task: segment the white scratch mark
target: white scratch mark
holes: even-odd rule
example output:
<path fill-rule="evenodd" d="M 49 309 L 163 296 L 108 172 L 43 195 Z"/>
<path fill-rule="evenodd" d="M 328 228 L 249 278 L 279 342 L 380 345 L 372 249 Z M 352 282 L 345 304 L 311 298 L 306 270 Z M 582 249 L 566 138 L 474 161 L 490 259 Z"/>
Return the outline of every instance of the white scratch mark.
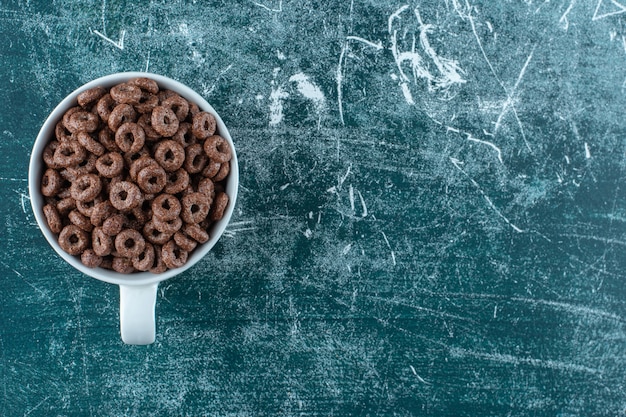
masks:
<path fill-rule="evenodd" d="M 320 112 L 324 109 L 325 105 L 325 97 L 320 88 L 312 82 L 310 81 L 308 76 L 301 72 L 290 77 L 289 80 L 291 82 L 295 82 L 299 93 L 313 102 L 315 107 L 318 112 Z"/>
<path fill-rule="evenodd" d="M 49 396 L 47 396 L 36 405 L 32 408 L 25 412 L 23 416 L 25 417 L 29 415 L 34 411 L 36 410 L 45 402 L 51 397 Z"/>
<path fill-rule="evenodd" d="M 282 0 L 279 0 L 278 8 L 271 8 L 264 4 L 253 1 L 251 2 L 254 4 L 271 12 L 273 12 L 277 13 L 282 12 Z"/>
<path fill-rule="evenodd" d="M 410 368 L 412 372 L 417 379 L 419 381 L 427 385 L 431 385 L 431 383 L 430 383 L 425 380 L 419 375 L 417 373 L 415 369 L 412 365 L 409 365 Z"/>
<path fill-rule="evenodd" d="M 558 22 L 563 24 L 563 29 L 567 31 L 569 27 L 569 21 L 567 17 L 568 13 L 569 14 L 576 2 L 576 0 L 572 0 L 569 6 L 564 13 Z"/>
<path fill-rule="evenodd" d="M 585 155 L 586 159 L 590 159 L 591 157 L 590 147 L 589 146 L 587 142 L 584 143 Z"/>
<path fill-rule="evenodd" d="M 117 48 L 121 50 L 125 49 L 124 48 L 124 39 L 126 31 L 125 30 L 121 30 L 120 32 L 120 36 L 118 42 L 114 41 L 97 30 L 92 30 L 90 29 L 92 32 L 113 45 Z"/>
<path fill-rule="evenodd" d="M 17 181 L 26 182 L 28 181 L 28 179 L 22 178 L 14 178 L 4 177 L 0 177 L 0 180 L 6 181 L 10 181 L 17 182 Z"/>
<path fill-rule="evenodd" d="M 344 247 L 341 252 L 343 256 L 347 255 L 349 251 L 350 251 L 352 247 L 352 243 L 350 243 Z"/>
<path fill-rule="evenodd" d="M 357 190 L 361 204 L 362 208 L 362 215 L 360 215 L 364 218 L 367 217 L 368 213 L 368 211 L 363 197 L 360 191 Z"/>
<path fill-rule="evenodd" d="M 498 306 L 496 304 L 494 307 L 493 318 L 496 319 L 497 317 Z"/>
<path fill-rule="evenodd" d="M 219 73 L 211 87 L 207 89 L 205 85 L 203 83 L 203 89 L 204 87 L 203 93 L 207 96 L 211 95 L 215 89 L 218 81 L 220 80 L 222 76 L 232 69 L 233 65 L 234 64 L 230 64 L 224 69 Z"/>
<path fill-rule="evenodd" d="M 351 209 L 351 211 L 354 215 L 355 209 L 355 205 L 354 190 L 352 185 L 350 185 L 349 188 L 349 198 Z"/>
<path fill-rule="evenodd" d="M 500 163 L 503 164 L 502 155 L 501 149 L 491 142 L 475 138 L 471 136 L 467 138 L 470 142 L 471 141 L 487 145 L 495 150 L 497 154 L 497 157 Z"/>
<path fill-rule="evenodd" d="M 289 97 L 289 94 L 281 88 L 281 86 L 273 87 L 270 96 L 270 103 L 269 107 L 270 111 L 270 115 L 269 126 L 275 126 L 282 122 L 284 117 L 283 110 L 283 100 Z"/>
<path fill-rule="evenodd" d="M 415 102 L 413 98 L 407 82 L 404 82 L 400 83 L 401 90 L 402 92 L 406 102 L 410 105 L 415 105 Z"/>
<path fill-rule="evenodd" d="M 615 0 L 608 0 L 616 7 L 612 10 L 608 11 L 599 14 L 600 9 L 605 1 L 606 0 L 599 0 L 594 12 L 592 19 L 592 21 L 596 21 L 607 17 L 616 15 L 621 14 L 626 12 L 626 7 Z"/>
<path fill-rule="evenodd" d="M 397 265 L 394 251 L 392 249 L 388 239 L 386 235 L 382 230 L 381 233 L 386 244 L 390 251 L 391 256 L 393 265 L 395 266 Z"/>
<path fill-rule="evenodd" d="M 376 49 L 377 50 L 382 50 L 383 48 L 382 42 L 379 40 L 377 44 L 373 42 L 357 36 L 347 36 L 346 39 L 348 40 L 352 40 L 356 41 L 361 42 Z"/>
<path fill-rule="evenodd" d="M 291 185 L 291 183 L 287 183 L 279 187 L 279 190 L 282 191 L 283 191 Z"/>
<path fill-rule="evenodd" d="M 346 41 L 343 46 L 340 54 L 339 61 L 336 72 L 337 92 L 337 98 L 339 114 L 342 125 L 345 125 L 343 113 L 342 93 L 343 71 L 343 67 L 345 58 L 345 54 L 348 46 L 348 42 Z"/>
<path fill-rule="evenodd" d="M 144 72 L 148 72 L 149 68 L 150 58 L 151 51 L 149 49 L 148 51 L 147 58 Z"/>

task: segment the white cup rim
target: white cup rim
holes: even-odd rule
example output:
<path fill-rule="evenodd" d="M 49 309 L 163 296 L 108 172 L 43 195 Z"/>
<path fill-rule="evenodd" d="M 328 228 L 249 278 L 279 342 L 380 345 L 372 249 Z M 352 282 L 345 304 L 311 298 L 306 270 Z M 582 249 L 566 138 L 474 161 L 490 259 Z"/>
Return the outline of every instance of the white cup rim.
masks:
<path fill-rule="evenodd" d="M 121 72 L 107 75 L 86 83 L 69 94 L 57 105 L 44 122 L 38 134 L 33 146 L 30 159 L 28 175 L 28 185 L 31 204 L 36 221 L 45 238 L 58 255 L 75 268 L 81 272 L 96 279 L 118 285 L 146 285 L 160 282 L 179 274 L 196 264 L 209 252 L 219 239 L 225 230 L 232 216 L 237 196 L 239 177 L 238 161 L 235 148 L 230 134 L 221 117 L 207 101 L 192 89 L 177 81 L 161 75 L 143 72 Z M 161 88 L 170 89 L 175 91 L 185 98 L 198 105 L 201 110 L 210 112 L 215 116 L 217 123 L 217 132 L 230 143 L 233 154 L 230 164 L 230 172 L 227 182 L 226 191 L 229 196 L 229 203 L 222 219 L 216 222 L 212 227 L 209 241 L 197 247 L 189 256 L 188 261 L 181 267 L 158 274 L 147 272 L 135 272 L 131 274 L 123 274 L 102 268 L 89 268 L 82 264 L 79 257 L 70 255 L 61 249 L 54 235 L 47 225 L 42 209 L 45 200 L 40 190 L 41 179 L 44 167 L 42 156 L 43 150 L 50 139 L 54 134 L 56 124 L 67 110 L 76 105 L 76 97 L 83 91 L 98 86 L 109 88 L 119 83 L 138 77 L 147 77 L 156 81 Z"/>

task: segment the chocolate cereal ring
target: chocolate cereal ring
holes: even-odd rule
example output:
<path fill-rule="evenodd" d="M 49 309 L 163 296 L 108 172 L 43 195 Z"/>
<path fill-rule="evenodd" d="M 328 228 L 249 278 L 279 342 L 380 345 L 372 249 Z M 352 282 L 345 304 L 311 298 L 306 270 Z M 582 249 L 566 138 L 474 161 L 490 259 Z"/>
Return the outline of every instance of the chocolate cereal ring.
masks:
<path fill-rule="evenodd" d="M 120 125 L 115 134 L 115 142 L 122 151 L 126 153 L 135 153 L 140 151 L 144 145 L 145 141 L 145 134 L 143 129 L 137 123 L 131 122 Z"/>
<path fill-rule="evenodd" d="M 161 194 L 153 200 L 151 205 L 152 209 L 153 215 L 158 218 L 165 221 L 174 219 L 180 216 L 181 209 L 181 205 L 179 200 L 174 195 L 168 194 Z"/>
<path fill-rule="evenodd" d="M 86 157 L 86 150 L 76 141 L 69 141 L 67 142 L 60 142 L 55 148 L 53 158 L 54 164 L 60 167 L 68 167 L 80 164 Z"/>
<path fill-rule="evenodd" d="M 44 161 L 45 165 L 49 168 L 57 169 L 62 167 L 58 163 L 54 158 L 54 155 L 58 147 L 60 142 L 53 140 L 48 143 L 45 147 L 42 153 L 42 158 Z"/>
<path fill-rule="evenodd" d="M 201 244 L 207 242 L 209 239 L 209 235 L 207 231 L 202 228 L 197 224 L 186 224 L 182 229 L 183 233 L 196 241 Z"/>
<path fill-rule="evenodd" d="M 89 268 L 94 268 L 99 267 L 102 263 L 103 258 L 100 256 L 96 255 L 93 249 L 86 249 L 81 255 L 81 262 L 86 266 Z"/>
<path fill-rule="evenodd" d="M 46 222 L 53 233 L 57 234 L 61 232 L 63 225 L 61 216 L 57 208 L 51 204 L 47 204 L 43 206 L 43 211 Z"/>
<path fill-rule="evenodd" d="M 136 111 L 142 114 L 151 113 L 155 107 L 159 105 L 159 100 L 157 96 L 148 92 L 142 91 L 141 97 L 138 103 L 134 105 Z"/>
<path fill-rule="evenodd" d="M 113 207 L 109 200 L 104 200 L 94 205 L 91 211 L 91 215 L 89 216 L 91 224 L 94 226 L 102 226 L 103 222 L 112 216 L 115 212 Z"/>
<path fill-rule="evenodd" d="M 110 216 L 103 221 L 101 229 L 103 233 L 109 236 L 115 236 L 120 233 L 124 226 L 126 220 L 123 214 L 118 213 Z"/>
<path fill-rule="evenodd" d="M 68 120 L 68 122 L 64 124 L 68 131 L 74 133 L 81 130 L 89 132 L 93 132 L 98 128 L 99 124 L 99 120 L 98 115 L 93 113 L 81 110 L 82 111 L 77 111 L 71 114 Z"/>
<path fill-rule="evenodd" d="M 93 213 L 94 207 L 102 201 L 102 197 L 98 196 L 92 200 L 88 201 L 75 201 L 75 206 L 76 210 L 85 216 L 90 217 Z"/>
<path fill-rule="evenodd" d="M 152 221 L 155 228 L 161 232 L 167 234 L 171 236 L 173 234 L 181 228 L 183 224 L 182 219 L 179 217 L 169 220 L 163 220 L 157 217 L 153 217 L 151 221 Z"/>
<path fill-rule="evenodd" d="M 139 102 L 141 98 L 141 90 L 138 86 L 127 83 L 122 83 L 112 87 L 109 92 L 109 93 L 114 100 L 119 103 L 131 104 L 135 104 Z"/>
<path fill-rule="evenodd" d="M 115 238 L 114 245 L 117 252 L 122 256 L 131 258 L 138 255 L 145 249 L 145 239 L 139 231 L 132 229 L 123 229 Z"/>
<path fill-rule="evenodd" d="M 113 270 L 119 273 L 125 274 L 129 274 L 134 272 L 135 270 L 132 264 L 131 259 L 124 257 L 114 256 L 111 265 Z"/>
<path fill-rule="evenodd" d="M 219 192 L 216 196 L 212 206 L 210 215 L 210 219 L 216 221 L 222 219 L 227 206 L 229 201 L 229 196 L 224 192 Z"/>
<path fill-rule="evenodd" d="M 203 148 L 207 156 L 212 160 L 221 163 L 229 162 L 232 157 L 232 152 L 230 147 L 228 143 L 225 139 L 218 135 L 212 135 L 206 139 L 204 143 Z"/>
<path fill-rule="evenodd" d="M 221 167 L 221 163 L 214 161 L 213 161 L 209 159 L 202 173 L 202 176 L 207 178 L 211 178 L 215 177 L 218 173 Z"/>
<path fill-rule="evenodd" d="M 157 193 L 163 190 L 166 184 L 167 178 L 165 170 L 160 166 L 147 166 L 139 171 L 137 175 L 137 183 L 142 190 L 146 193 Z"/>
<path fill-rule="evenodd" d="M 84 251 L 89 245 L 89 240 L 88 233 L 73 224 L 71 224 L 64 227 L 59 234 L 58 242 L 61 248 L 70 255 L 78 255 Z"/>
<path fill-rule="evenodd" d="M 104 177 L 109 178 L 113 178 L 121 174 L 124 168 L 124 161 L 122 156 L 117 152 L 110 152 L 103 155 L 96 160 L 96 168 L 99 173 Z"/>
<path fill-rule="evenodd" d="M 197 246 L 198 242 L 190 238 L 180 231 L 179 231 L 174 234 L 173 238 L 176 244 L 181 248 L 186 251 L 190 252 L 194 250 Z"/>
<path fill-rule="evenodd" d="M 137 185 L 131 182 L 125 181 L 119 181 L 112 185 L 109 196 L 112 205 L 117 209 L 121 211 L 129 211 L 141 204 L 143 199 L 141 191 Z"/>
<path fill-rule="evenodd" d="M 179 128 L 175 134 L 173 135 L 172 140 L 173 140 L 179 143 L 185 148 L 198 142 L 193 133 L 192 135 L 191 124 L 186 122 L 184 122 L 179 124 Z"/>
<path fill-rule="evenodd" d="M 163 232 L 157 229 L 154 223 L 154 220 L 150 220 L 144 225 L 143 230 L 143 234 L 146 240 L 155 245 L 163 245 L 171 238 L 172 234 Z"/>
<path fill-rule="evenodd" d="M 179 247 L 174 240 L 169 240 L 162 248 L 162 257 L 163 261 L 167 267 L 172 269 L 177 268 L 183 266 L 186 262 L 188 258 L 188 252 Z"/>
<path fill-rule="evenodd" d="M 212 178 L 214 182 L 218 182 L 221 181 L 227 177 L 230 171 L 230 164 L 231 163 L 228 162 L 221 164 L 220 168 L 217 174 Z"/>
<path fill-rule="evenodd" d="M 107 121 L 108 126 L 114 133 L 122 124 L 126 123 L 135 122 L 136 118 L 136 112 L 132 106 L 125 103 L 123 103 L 116 106 L 111 112 Z"/>
<path fill-rule="evenodd" d="M 143 251 L 131 259 L 133 267 L 137 270 L 142 271 L 147 271 L 153 266 L 155 258 L 154 247 L 151 243 L 146 243 Z"/>
<path fill-rule="evenodd" d="M 70 211 L 76 208 L 76 202 L 73 198 L 69 197 L 61 199 L 57 202 L 56 207 L 60 214 L 66 214 Z"/>
<path fill-rule="evenodd" d="M 159 88 L 157 82 L 149 78 L 145 77 L 138 77 L 127 81 L 127 84 L 133 85 L 138 87 L 142 90 L 151 94 L 157 95 L 159 91 Z"/>
<path fill-rule="evenodd" d="M 186 170 L 182 169 L 173 172 L 169 172 L 167 176 L 167 181 L 165 187 L 163 191 L 169 194 L 176 194 L 188 188 L 190 183 L 190 177 Z"/>
<path fill-rule="evenodd" d="M 81 107 L 86 108 L 93 104 L 106 94 L 106 90 L 102 87 L 98 86 L 84 91 L 80 93 L 77 97 L 77 102 Z"/>
<path fill-rule="evenodd" d="M 207 217 L 210 207 L 209 197 L 203 193 L 195 192 L 182 196 L 181 203 L 182 208 L 181 211 L 181 218 L 187 223 L 199 223 Z"/>
<path fill-rule="evenodd" d="M 75 138 L 80 144 L 82 146 L 88 151 L 97 156 L 103 155 L 105 151 L 105 147 L 99 142 L 93 138 L 91 134 L 85 131 L 79 131 L 74 133 Z"/>
<path fill-rule="evenodd" d="M 195 174 L 201 172 L 205 167 L 208 161 L 208 158 L 204 152 L 201 144 L 196 143 L 185 148 L 185 161 L 183 166 L 187 172 L 191 174 Z"/>
<path fill-rule="evenodd" d="M 149 270 L 152 273 L 157 274 L 165 272 L 167 269 L 167 267 L 163 261 L 162 256 L 162 246 L 158 245 L 154 245 L 154 262 L 152 266 Z"/>
<path fill-rule="evenodd" d="M 73 210 L 67 215 L 70 222 L 86 232 L 90 232 L 93 230 L 93 226 L 90 221 L 90 218 L 84 215 L 77 210 Z"/>
<path fill-rule="evenodd" d="M 74 181 L 71 186 L 71 196 L 77 201 L 85 202 L 94 200 L 100 193 L 102 188 L 100 177 L 94 174 L 83 174 Z"/>
<path fill-rule="evenodd" d="M 153 166 L 160 167 L 160 166 L 153 158 L 148 155 L 143 155 L 131 163 L 129 173 L 132 180 L 136 182 L 137 180 L 137 175 L 139 171 L 149 166 Z"/>
<path fill-rule="evenodd" d="M 117 104 L 110 94 L 107 93 L 101 97 L 96 105 L 96 110 L 101 119 L 107 124 L 110 114 Z"/>
<path fill-rule="evenodd" d="M 183 146 L 172 140 L 164 140 L 157 145 L 154 152 L 154 158 L 166 171 L 171 172 L 176 171 L 182 167 L 185 159 L 185 152 Z"/>
<path fill-rule="evenodd" d="M 113 242 L 113 238 L 105 233 L 104 232 L 102 227 L 95 227 L 92 233 L 92 248 L 95 254 L 99 256 L 106 256 L 112 253 L 114 247 Z"/>
<path fill-rule="evenodd" d="M 115 141 L 115 134 L 108 126 L 104 126 L 98 133 L 98 140 L 108 151 L 113 152 L 121 152 Z"/>
<path fill-rule="evenodd" d="M 41 192 L 44 196 L 49 197 L 55 196 L 60 191 L 63 186 L 63 179 L 57 170 L 47 168 L 42 177 L 41 184 Z"/>
<path fill-rule="evenodd" d="M 65 127 L 69 130 L 70 121 L 70 117 L 75 113 L 85 111 L 80 106 L 76 106 L 67 110 L 64 114 L 62 118 L 62 122 Z"/>
<path fill-rule="evenodd" d="M 63 142 L 71 140 L 71 136 L 72 134 L 65 126 L 62 121 L 60 121 L 56 124 L 55 129 L 55 137 L 58 141 Z"/>
<path fill-rule="evenodd" d="M 151 114 L 147 113 L 146 114 L 142 114 L 139 118 L 137 122 L 143 129 L 145 133 L 146 140 L 152 142 L 157 140 L 163 137 L 152 127 Z"/>
<path fill-rule="evenodd" d="M 179 121 L 176 115 L 173 110 L 168 107 L 158 106 L 153 109 L 151 117 L 151 124 L 155 131 L 162 135 L 166 137 L 170 137 L 174 135 L 178 129 L 179 125 Z"/>
<path fill-rule="evenodd" d="M 169 108 L 172 110 L 180 122 L 184 121 L 187 117 L 189 110 L 189 104 L 187 100 L 176 94 L 169 97 L 161 102 L 161 106 Z"/>
<path fill-rule="evenodd" d="M 214 116 L 210 113 L 202 111 L 194 115 L 192 121 L 192 132 L 197 138 L 203 140 L 215 134 L 216 128 L 216 120 Z"/>
<path fill-rule="evenodd" d="M 213 181 L 209 178 L 204 178 L 198 183 L 197 190 L 200 194 L 201 193 L 205 194 L 210 200 L 211 204 L 214 196 L 215 194 L 215 185 Z"/>

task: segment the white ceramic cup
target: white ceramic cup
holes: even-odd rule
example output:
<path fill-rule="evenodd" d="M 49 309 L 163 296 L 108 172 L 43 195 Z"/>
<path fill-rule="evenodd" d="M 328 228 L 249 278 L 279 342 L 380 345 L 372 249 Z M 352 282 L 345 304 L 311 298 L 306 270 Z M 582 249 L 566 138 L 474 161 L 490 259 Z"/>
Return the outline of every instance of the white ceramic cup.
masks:
<path fill-rule="evenodd" d="M 216 243 L 224 231 L 232 215 L 237 196 L 239 178 L 237 157 L 232 139 L 224 123 L 212 106 L 197 93 L 188 87 L 172 79 L 155 74 L 139 72 L 126 72 L 108 75 L 92 81 L 80 87 L 67 96 L 51 113 L 44 123 L 35 141 L 31 155 L 29 169 L 29 195 L 35 218 L 44 236 L 55 251 L 67 262 L 82 273 L 102 281 L 119 285 L 120 291 L 120 327 L 122 340 L 126 343 L 141 345 L 153 343 L 155 339 L 155 309 L 158 284 L 163 281 L 183 272 L 201 260 Z M 233 156 L 230 162 L 230 173 L 227 178 L 226 191 L 229 196 L 229 202 L 222 219 L 216 222 L 209 231 L 210 238 L 206 243 L 199 245 L 189 256 L 187 263 L 180 268 L 172 269 L 160 274 L 155 274 L 148 272 L 138 272 L 130 274 L 122 274 L 102 268 L 89 268 L 82 264 L 79 257 L 70 255 L 60 248 L 56 235 L 51 232 L 43 215 L 44 197 L 41 193 L 41 179 L 45 168 L 42 157 L 43 150 L 48 142 L 54 137 L 56 124 L 68 109 L 77 105 L 77 97 L 82 91 L 98 86 L 108 88 L 136 77 L 148 77 L 156 81 L 161 89 L 173 90 L 188 100 L 197 104 L 201 110 L 213 113 L 217 122 L 217 133 L 228 141 L 233 152 Z"/>

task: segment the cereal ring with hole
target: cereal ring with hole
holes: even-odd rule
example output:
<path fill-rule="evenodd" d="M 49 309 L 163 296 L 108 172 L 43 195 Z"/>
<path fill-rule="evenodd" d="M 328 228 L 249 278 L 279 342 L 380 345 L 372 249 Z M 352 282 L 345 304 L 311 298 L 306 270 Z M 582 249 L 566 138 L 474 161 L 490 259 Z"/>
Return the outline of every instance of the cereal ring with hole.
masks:
<path fill-rule="evenodd" d="M 209 239 L 209 235 L 207 231 L 202 228 L 197 224 L 187 224 L 182 228 L 183 233 L 196 241 L 201 244 L 207 242 Z"/>
<path fill-rule="evenodd" d="M 117 152 L 110 152 L 103 155 L 96 160 L 96 168 L 100 175 L 107 178 L 113 178 L 121 174 L 124 169 L 124 161 L 122 156 Z"/>
<path fill-rule="evenodd" d="M 197 139 L 193 135 L 191 131 L 191 123 L 184 122 L 179 124 L 179 128 L 175 134 L 173 135 L 172 140 L 173 140 L 179 143 L 185 148 L 196 143 L 197 143 Z"/>
<path fill-rule="evenodd" d="M 171 235 L 182 228 L 183 222 L 179 216 L 174 219 L 168 220 L 163 220 L 157 217 L 153 216 L 152 221 L 156 229 L 163 233 Z"/>
<path fill-rule="evenodd" d="M 174 234 L 173 238 L 177 245 L 184 250 L 189 252 L 193 251 L 196 247 L 198 243 L 180 231 L 178 231 Z"/>
<path fill-rule="evenodd" d="M 85 131 L 74 132 L 74 135 L 79 144 L 85 148 L 88 151 L 97 156 L 100 156 L 104 154 L 105 150 L 104 146 L 100 142 L 93 138 L 91 134 Z"/>
<path fill-rule="evenodd" d="M 126 153 L 135 153 L 139 151 L 143 148 L 145 141 L 145 134 L 143 129 L 136 123 L 131 122 L 120 125 L 115 134 L 115 142 L 122 151 Z"/>
<path fill-rule="evenodd" d="M 83 130 L 89 132 L 93 132 L 98 128 L 99 124 L 99 119 L 98 115 L 85 111 L 78 111 L 71 114 L 66 125 L 64 122 L 64 124 L 68 131 L 72 133 Z"/>
<path fill-rule="evenodd" d="M 43 208 L 43 213 L 49 228 L 53 233 L 57 234 L 61 232 L 63 225 L 62 219 L 58 209 L 51 204 L 46 204 Z"/>
<path fill-rule="evenodd" d="M 136 111 L 142 114 L 151 113 L 156 106 L 158 106 L 159 102 L 158 98 L 156 95 L 146 92 L 142 92 L 141 98 L 138 103 L 134 105 Z"/>
<path fill-rule="evenodd" d="M 131 261 L 133 266 L 136 270 L 143 271 L 147 271 L 153 266 L 155 258 L 154 247 L 151 243 L 146 243 L 143 251 L 139 255 L 132 257 Z"/>
<path fill-rule="evenodd" d="M 93 226 L 101 226 L 105 220 L 111 217 L 116 212 L 109 200 L 104 200 L 94 205 L 93 209 L 91 210 L 90 221 Z"/>
<path fill-rule="evenodd" d="M 179 217 L 181 210 L 181 205 L 179 200 L 173 195 L 164 193 L 160 195 L 153 200 L 151 205 L 153 214 L 153 216 L 165 221 L 169 220 L 173 220 Z"/>
<path fill-rule="evenodd" d="M 213 182 L 218 182 L 224 180 L 228 175 L 230 171 L 230 164 L 231 163 L 228 162 L 221 164 L 220 169 L 217 174 L 213 177 Z"/>
<path fill-rule="evenodd" d="M 72 134 L 64 125 L 62 121 L 60 121 L 56 124 L 55 129 L 55 137 L 58 141 L 63 142 L 65 142 L 71 140 L 71 136 Z"/>
<path fill-rule="evenodd" d="M 193 192 L 182 197 L 181 202 L 182 209 L 181 210 L 181 218 L 187 223 L 199 223 L 208 215 L 210 208 L 210 204 L 209 197 L 203 193 Z"/>
<path fill-rule="evenodd" d="M 116 251 L 125 257 L 133 257 L 139 255 L 145 249 L 145 239 L 139 231 L 132 229 L 124 229 L 116 236 L 114 244 Z"/>
<path fill-rule="evenodd" d="M 98 86 L 84 91 L 80 93 L 77 97 L 77 102 L 81 107 L 86 108 L 91 105 L 95 103 L 99 100 L 106 94 L 106 90 L 102 87 Z"/>
<path fill-rule="evenodd" d="M 154 224 L 154 220 L 150 220 L 144 225 L 143 230 L 143 234 L 146 239 L 151 243 L 155 245 L 162 245 L 165 243 L 171 238 L 172 234 L 165 233 L 157 229 Z"/>
<path fill-rule="evenodd" d="M 164 192 L 170 194 L 176 194 L 188 188 L 190 183 L 190 177 L 188 173 L 184 169 L 180 169 L 173 172 L 168 173 L 166 186 L 164 188 Z"/>
<path fill-rule="evenodd" d="M 185 149 L 185 161 L 183 166 L 188 173 L 193 174 L 200 173 L 205 167 L 208 161 L 208 158 L 204 152 L 201 144 L 196 143 L 196 144 L 189 146 Z"/>
<path fill-rule="evenodd" d="M 109 236 L 115 236 L 119 234 L 123 228 L 126 221 L 126 217 L 122 214 L 118 213 L 107 218 L 103 221 L 101 229 L 103 233 Z"/>
<path fill-rule="evenodd" d="M 74 181 L 71 186 L 71 196 L 77 201 L 85 202 L 94 200 L 100 193 L 102 189 L 102 185 L 100 177 L 94 174 L 83 174 Z"/>
<path fill-rule="evenodd" d="M 216 128 L 217 123 L 215 117 L 210 113 L 203 111 L 194 115 L 192 121 L 192 132 L 198 139 L 203 140 L 215 134 Z"/>
<path fill-rule="evenodd" d="M 145 114 L 142 114 L 139 118 L 137 122 L 143 129 L 145 133 L 146 139 L 147 141 L 154 142 L 162 137 L 152 126 L 151 116 L 150 112 Z"/>
<path fill-rule="evenodd" d="M 132 106 L 125 103 L 123 103 L 116 106 L 111 112 L 107 121 L 108 126 L 114 133 L 122 124 L 127 123 L 135 122 L 137 116 L 136 112 Z"/>
<path fill-rule="evenodd" d="M 166 171 L 171 172 L 176 171 L 182 167 L 185 159 L 185 152 L 182 145 L 172 140 L 164 140 L 157 145 L 154 151 L 154 158 Z"/>
<path fill-rule="evenodd" d="M 96 105 L 96 110 L 101 119 L 106 123 L 107 123 L 111 113 L 117 104 L 110 94 L 107 93 L 101 97 Z"/>
<path fill-rule="evenodd" d="M 71 141 L 67 142 L 59 142 L 54 152 L 54 164 L 61 167 L 66 167 L 75 166 L 83 162 L 87 155 L 85 149 L 76 141 Z"/>
<path fill-rule="evenodd" d="M 222 219 L 227 206 L 229 201 L 229 196 L 225 192 L 221 192 L 216 195 L 214 202 L 212 206 L 210 215 L 210 219 L 216 221 Z"/>
<path fill-rule="evenodd" d="M 215 194 L 215 185 L 213 181 L 209 178 L 204 178 L 200 180 L 198 184 L 197 191 L 204 194 L 208 196 L 210 200 L 210 205 L 212 202 L 213 198 Z"/>
<path fill-rule="evenodd" d="M 75 208 L 76 208 L 76 202 L 73 198 L 69 197 L 61 199 L 57 202 L 56 207 L 59 212 L 59 213 L 64 214 L 68 213 L 70 211 Z"/>
<path fill-rule="evenodd" d="M 129 211 L 138 206 L 142 203 L 143 199 L 141 191 L 137 185 L 131 182 L 125 181 L 119 181 L 112 185 L 109 197 L 112 205 L 117 209 L 121 211 Z"/>
<path fill-rule="evenodd" d="M 123 157 L 125 161 L 126 166 L 128 167 L 132 166 L 134 162 L 142 157 L 151 155 L 150 154 L 150 150 L 145 146 L 138 151 L 133 153 L 134 152 L 128 152 L 123 154 Z"/>
<path fill-rule="evenodd" d="M 115 134 L 108 126 L 104 126 L 98 133 L 98 140 L 108 151 L 113 152 L 121 152 L 115 141 Z"/>
<path fill-rule="evenodd" d="M 42 158 L 44 162 L 47 167 L 55 169 L 62 168 L 57 162 L 54 157 L 55 152 L 58 147 L 60 142 L 53 140 L 48 143 L 45 147 L 42 153 Z"/>
<path fill-rule="evenodd" d="M 59 234 L 58 242 L 61 248 L 67 253 L 71 255 L 79 255 L 89 246 L 89 238 L 88 233 L 73 224 L 71 224 L 64 227 Z"/>
<path fill-rule="evenodd" d="M 183 266 L 187 262 L 188 256 L 188 252 L 179 247 L 174 240 L 169 240 L 162 248 L 162 257 L 163 261 L 167 267 L 172 269 L 177 268 Z"/>
<path fill-rule="evenodd" d="M 75 206 L 76 210 L 85 216 L 90 217 L 93 213 L 94 207 L 102 201 L 102 197 L 98 196 L 93 200 L 89 201 L 75 201 Z"/>
<path fill-rule="evenodd" d="M 119 103 L 130 104 L 135 104 L 139 102 L 141 98 L 141 90 L 138 86 L 126 83 L 122 83 L 112 87 L 109 92 L 109 93 L 114 100 Z"/>
<path fill-rule="evenodd" d="M 62 122 L 66 129 L 71 132 L 68 125 L 70 124 L 70 118 L 74 113 L 84 111 L 80 106 L 76 106 L 69 109 L 63 114 L 62 118 Z"/>
<path fill-rule="evenodd" d="M 149 166 L 161 167 L 153 158 L 148 155 L 143 155 L 131 163 L 129 173 L 132 180 L 136 182 L 137 180 L 137 175 L 139 171 Z"/>
<path fill-rule="evenodd" d="M 96 166 L 97 156 L 91 153 L 87 153 L 87 158 L 82 161 L 76 166 L 66 168 L 67 171 L 72 171 L 74 176 L 77 177 L 83 174 L 92 173 L 96 173 Z"/>
<path fill-rule="evenodd" d="M 165 272 L 167 269 L 167 267 L 163 261 L 162 256 L 162 246 L 159 245 L 155 245 L 154 248 L 154 262 L 152 266 L 149 270 L 151 273 L 158 274 Z"/>
<path fill-rule="evenodd" d="M 173 110 L 167 107 L 162 106 L 158 106 L 153 109 L 151 117 L 151 124 L 154 130 L 160 134 L 165 137 L 170 137 L 175 134 L 179 127 L 179 121 L 176 115 Z"/>
<path fill-rule="evenodd" d="M 172 90 L 166 89 L 167 90 L 163 90 L 159 91 L 158 95 L 160 102 L 162 102 L 171 97 L 179 94 Z"/>
<path fill-rule="evenodd" d="M 86 266 L 89 268 L 94 268 L 98 267 L 102 264 L 102 260 L 103 258 L 95 254 L 95 252 L 91 249 L 86 249 L 81 255 L 81 262 Z"/>
<path fill-rule="evenodd" d="M 114 256 L 112 262 L 112 269 L 116 272 L 123 274 L 129 274 L 134 272 L 135 270 L 132 264 L 131 259 L 124 257 Z"/>
<path fill-rule="evenodd" d="M 73 210 L 68 214 L 68 218 L 70 222 L 86 232 L 90 232 L 93 230 L 93 226 L 90 221 L 90 218 L 82 214 L 77 210 Z"/>
<path fill-rule="evenodd" d="M 180 122 L 184 121 L 187 117 L 189 110 L 189 105 L 188 101 L 181 97 L 180 95 L 176 94 L 169 97 L 161 102 L 161 106 L 171 109 L 174 113 Z"/>
<path fill-rule="evenodd" d="M 159 88 L 157 82 L 149 78 L 145 77 L 140 77 L 132 79 L 127 81 L 127 84 L 133 85 L 138 87 L 142 90 L 151 94 L 157 95 L 159 91 Z"/>
<path fill-rule="evenodd" d="M 147 166 L 139 171 L 137 175 L 137 183 L 142 190 L 146 193 L 158 193 L 162 191 L 166 184 L 167 178 L 165 170 L 160 166 Z"/>
<path fill-rule="evenodd" d="M 109 270 L 113 270 L 112 265 L 113 257 L 112 255 L 102 256 L 102 263 L 100 264 L 100 268 L 106 269 Z"/>
<path fill-rule="evenodd" d="M 52 169 L 48 167 L 44 173 L 41 180 L 41 192 L 44 196 L 49 197 L 55 196 L 61 189 L 63 185 L 63 179 L 57 170 Z"/>
<path fill-rule="evenodd" d="M 113 238 L 105 233 L 104 232 L 102 227 L 95 227 L 92 233 L 92 248 L 95 254 L 99 256 L 105 256 L 110 255 L 113 250 Z"/>
<path fill-rule="evenodd" d="M 203 148 L 206 154 L 211 160 L 216 162 L 223 163 L 230 161 L 232 158 L 232 151 L 227 141 L 222 137 L 218 135 L 214 135 L 207 138 L 204 143 Z"/>
<path fill-rule="evenodd" d="M 193 119 L 193 117 L 201 111 L 197 104 L 192 102 L 189 102 L 189 111 L 188 118 L 187 120 L 191 122 Z"/>

